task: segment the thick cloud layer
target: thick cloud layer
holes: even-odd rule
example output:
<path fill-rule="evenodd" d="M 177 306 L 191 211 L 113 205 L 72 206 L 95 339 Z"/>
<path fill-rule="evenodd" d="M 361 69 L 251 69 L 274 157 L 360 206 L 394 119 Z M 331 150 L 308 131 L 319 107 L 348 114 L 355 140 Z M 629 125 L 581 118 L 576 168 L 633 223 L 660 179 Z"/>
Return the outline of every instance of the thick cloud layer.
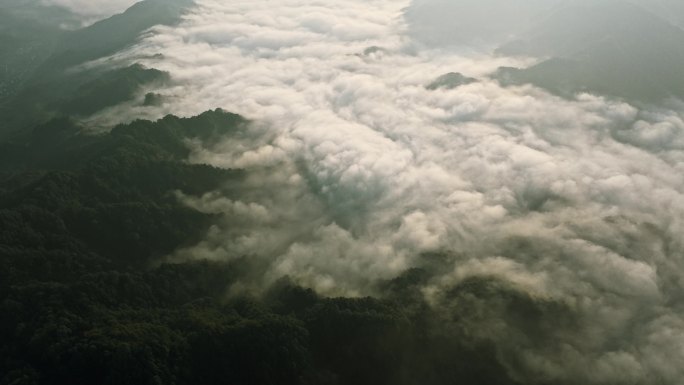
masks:
<path fill-rule="evenodd" d="M 232 2 L 202 0 L 178 28 L 160 27 L 140 44 L 114 59 L 137 62 L 172 73 L 176 85 L 158 90 L 165 102 L 159 107 L 131 107 L 137 117 L 153 117 L 168 113 L 191 115 L 218 107 L 244 115 L 255 122 L 251 127 L 209 147 L 194 143 L 192 161 L 249 170 L 239 198 L 223 191 L 200 197 L 178 196 L 200 210 L 226 215 L 201 244 L 169 257 L 227 259 L 247 254 L 264 264 L 266 274 L 244 282 L 236 291 L 267 284 L 284 275 L 328 295 L 374 294 L 378 282 L 425 263 L 420 253 L 443 251 L 447 262 L 421 289 L 432 305 L 456 312 L 473 323 L 472 336 L 495 341 L 503 362 L 524 383 L 677 384 L 684 376 L 683 244 L 680 236 L 684 229 L 684 125 L 680 107 L 639 109 L 626 103 L 584 93 L 569 101 L 529 86 L 504 88 L 486 77 L 500 66 L 530 64 L 465 50 L 440 51 L 427 49 L 407 37 L 401 10 L 409 4 L 391 0 L 322 2 L 310 0 Z M 452 288 L 475 278 L 493 279 L 538 304 L 539 329 L 506 321 L 511 309 L 503 299 L 454 298 Z M 452 89 L 428 90 L 425 86 L 447 72 L 459 72 L 478 81 Z M 113 119 L 121 114 L 115 108 L 97 118 Z M 554 323 L 564 312 L 572 314 L 573 321 Z"/>

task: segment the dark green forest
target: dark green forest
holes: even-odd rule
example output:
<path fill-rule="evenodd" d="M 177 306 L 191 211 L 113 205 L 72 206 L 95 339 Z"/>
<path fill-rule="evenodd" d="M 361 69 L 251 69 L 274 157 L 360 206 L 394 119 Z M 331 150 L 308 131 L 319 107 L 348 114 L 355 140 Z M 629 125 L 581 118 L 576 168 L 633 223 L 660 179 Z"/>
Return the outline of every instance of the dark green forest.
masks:
<path fill-rule="evenodd" d="M 247 134 L 249 120 L 218 108 L 187 119 L 169 115 L 156 121 L 138 120 L 113 127 L 90 125 L 88 120 L 107 108 L 132 106 L 141 109 L 164 106 L 163 85 L 173 84 L 172 74 L 131 62 L 105 61 L 130 46 L 150 27 L 177 23 L 191 0 L 143 0 L 122 13 L 81 28 L 78 16 L 37 0 L 0 0 L 0 77 L 0 385 L 112 384 L 379 385 L 521 385 L 519 348 L 544 349 L 554 331 L 573 324 L 573 314 L 561 303 L 535 297 L 496 278 L 468 278 L 447 289 L 435 304 L 429 303 L 423 289 L 453 267 L 456 256 L 438 252 L 422 255 L 415 267 L 394 278 L 374 283 L 373 298 L 326 298 L 286 276 L 256 292 L 233 292 L 232 286 L 265 274 L 264 260 L 246 254 L 219 262 L 199 259 L 171 263 L 168 255 L 204 240 L 213 225 L 231 223 L 218 215 L 200 212 L 183 203 L 179 195 L 195 197 L 214 191 L 229 199 L 249 201 L 255 186 L 243 187 L 250 176 L 248 170 L 218 168 L 189 162 L 188 140 L 206 147 Z M 430 90 L 451 90 L 477 80 L 452 71 L 424 86 Z M 508 346 L 485 332 L 493 322 L 519 330 Z M 502 83 L 520 84 L 521 70 L 500 69 Z M 571 84 L 584 71 L 568 71 L 563 61 L 559 67 Z M 510 253 L 528 250 L 523 241 L 512 240 Z M 383 48 L 370 46 L 363 55 L 383 52 Z M 550 83 L 547 87 L 561 94 L 563 84 Z"/>
<path fill-rule="evenodd" d="M 415 269 L 381 285 L 379 298 L 322 298 L 312 291 L 295 285 L 286 276 L 262 295 L 227 296 L 231 283 L 255 270 L 248 256 L 229 262 L 199 261 L 175 264 L 158 263 L 159 258 L 182 246 L 196 243 L 216 218 L 185 207 L 172 192 L 196 195 L 222 188 L 227 196 L 238 194 L 243 171 L 187 164 L 186 138 L 205 141 L 238 133 L 247 122 L 243 118 L 217 109 L 187 120 L 168 116 L 156 122 L 140 121 L 115 127 L 109 134 L 88 134 L 71 118 L 58 118 L 37 126 L 31 133 L 3 143 L 0 182 L 0 367 L 1 384 L 481 384 L 514 384 L 494 358 L 491 345 L 470 341 L 456 314 L 435 314 L 418 293 L 419 287 L 430 275 L 429 269 Z M 466 308 L 471 296 L 499 297 L 508 291 L 494 282 L 472 281 L 454 289 L 453 300 Z M 504 301 L 533 307 L 540 305 L 508 294 Z M 424 257 L 438 262 L 440 255 Z"/>

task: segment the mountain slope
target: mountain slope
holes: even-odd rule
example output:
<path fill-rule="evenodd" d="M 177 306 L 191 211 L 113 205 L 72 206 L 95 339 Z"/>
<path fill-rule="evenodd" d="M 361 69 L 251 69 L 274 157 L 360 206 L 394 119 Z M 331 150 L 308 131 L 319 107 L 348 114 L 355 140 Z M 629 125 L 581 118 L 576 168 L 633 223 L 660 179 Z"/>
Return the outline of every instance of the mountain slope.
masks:
<path fill-rule="evenodd" d="M 21 70 L 21 76 L 12 76 L 6 83 L 15 85 L 12 87 L 4 87 L 4 103 L 0 98 L 0 137 L 23 130 L 54 116 L 57 110 L 54 106 L 65 101 L 83 98 L 83 89 L 100 77 L 111 78 L 103 82 L 115 82 L 120 73 L 109 68 L 76 68 L 85 62 L 110 55 L 134 43 L 143 31 L 160 24 L 172 24 L 178 22 L 185 9 L 192 4 L 192 0 L 144 0 L 134 5 L 122 14 L 116 15 L 79 30 L 54 32 L 54 28 L 49 30 L 42 29 L 34 31 L 33 24 L 18 23 L 13 33 L 18 36 L 31 36 L 30 32 L 41 38 L 34 43 L 10 40 L 6 45 L 11 44 L 21 51 L 33 49 L 27 54 L 28 58 L 12 66 Z M 70 111 L 82 113 L 93 113 L 97 111 L 93 106 L 106 107 L 114 103 L 124 101 L 126 95 L 108 99 L 91 100 L 103 95 L 90 95 L 89 108 L 77 111 L 71 107 Z M 141 77 L 133 73 L 141 71 L 128 71 L 129 78 L 142 84 Z M 129 90 L 125 93 L 131 96 L 135 90 Z M 10 16 L 6 16 L 16 23 L 17 19 Z"/>
<path fill-rule="evenodd" d="M 561 7 L 537 24 L 524 39 L 505 45 L 498 50 L 499 54 L 551 57 L 545 61 L 526 69 L 501 69 L 496 76 L 506 84 L 531 83 L 566 96 L 578 92 L 590 92 L 642 102 L 655 102 L 671 97 L 684 98 L 684 77 L 681 70 L 684 66 L 684 31 L 640 7 L 620 1 L 607 1 L 588 4 L 584 3 Z"/>

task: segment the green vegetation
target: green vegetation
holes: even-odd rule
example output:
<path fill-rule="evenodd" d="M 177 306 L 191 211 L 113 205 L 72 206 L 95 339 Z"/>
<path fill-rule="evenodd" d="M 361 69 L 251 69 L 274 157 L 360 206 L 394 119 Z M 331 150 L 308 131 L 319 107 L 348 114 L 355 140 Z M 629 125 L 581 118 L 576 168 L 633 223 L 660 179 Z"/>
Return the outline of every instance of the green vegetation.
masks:
<path fill-rule="evenodd" d="M 245 172 L 184 163 L 188 155 L 184 140 L 213 141 L 219 136 L 239 135 L 246 122 L 240 117 L 217 109 L 188 120 L 169 116 L 156 122 L 138 121 L 117 127 L 104 135 L 89 135 L 69 118 L 56 119 L 35 128 L 32 133 L 2 144 L 0 180 L 0 341 L 0 384 L 415 384 L 514 384 L 494 357 L 491 344 L 470 340 L 457 324 L 453 315 L 435 313 L 423 300 L 419 290 L 431 275 L 425 270 L 412 270 L 379 288 L 382 298 L 326 299 L 283 278 L 260 297 L 227 295 L 232 285 L 259 270 L 248 256 L 227 262 L 198 261 L 172 264 L 158 262 L 177 248 L 199 241 L 215 218 L 192 210 L 179 202 L 172 191 L 193 195 L 223 189 L 225 195 L 240 194 L 224 186 L 240 184 Z M 455 290 L 453 299 L 467 300 L 480 292 L 492 296 L 492 285 L 484 283 Z"/>
<path fill-rule="evenodd" d="M 63 41 L 58 52 L 47 62 L 46 66 L 64 68 L 110 55 L 134 43 L 139 37 L 142 32 L 156 25 L 167 25 L 176 24 L 185 8 L 192 4 L 193 0 L 147 0 L 136 3 L 123 13 L 98 22 L 88 27 L 74 31 Z"/>
<path fill-rule="evenodd" d="M 53 52 L 53 46 L 64 36 L 65 32 L 55 25 L 41 23 L 26 16 L 22 13 L 17 14 L 16 7 L 0 6 L 0 54 L 0 103 L 0 114 L 11 99 L 25 84 L 29 82 L 34 72 Z"/>
<path fill-rule="evenodd" d="M 111 55 L 135 43 L 143 31 L 160 24 L 170 25 L 179 21 L 184 9 L 192 4 L 192 0 L 148 0 L 137 3 L 125 12 L 81 29 L 67 30 L 62 28 L 62 24 L 71 24 L 69 16 L 65 10 L 52 7 L 47 8 L 33 2 L 21 3 L 13 0 L 8 4 L 0 5 L 0 102 L 0 138 L 23 131 L 62 113 L 78 115 L 90 115 L 102 109 L 131 99 L 142 87 L 168 80 L 168 74 L 134 65 L 127 68 L 112 68 L 108 66 L 82 66 L 82 64 Z"/>
<path fill-rule="evenodd" d="M 445 89 L 449 90 L 457 88 L 463 85 L 470 84 L 477 81 L 476 79 L 464 76 L 460 73 L 451 72 L 440 76 L 432 82 L 430 84 L 426 85 L 426 89 L 430 90 Z"/>
<path fill-rule="evenodd" d="M 446 271 L 444 255 L 423 255 L 424 267 L 411 269 L 393 280 L 378 283 L 376 298 L 324 298 L 284 277 L 263 292 L 237 294 L 233 288 L 263 273 L 264 263 L 248 255 L 221 262 L 200 260 L 170 263 L 164 257 L 202 240 L 219 217 L 197 211 L 180 202 L 177 192 L 191 197 L 217 191 L 232 199 L 240 200 L 246 172 L 188 163 L 188 139 L 210 145 L 243 133 L 249 124 L 241 117 L 221 110 L 209 111 L 192 118 L 165 117 L 155 122 L 140 120 L 114 127 L 109 133 L 93 134 L 78 119 L 144 94 L 143 107 L 164 104 L 164 97 L 153 90 L 156 84 L 170 81 L 167 73 L 137 65 L 120 68 L 81 65 L 113 54 L 135 42 L 141 32 L 155 25 L 176 23 L 189 0 L 143 0 L 124 13 L 79 30 L 64 30 L 61 25 L 75 26 L 76 20 L 67 11 L 37 6 L 37 0 L 8 0 L 7 6 L 0 5 L 0 50 L 5 70 L 0 79 L 0 222 L 0 385 L 57 384 L 238 384 L 367 385 L 517 384 L 500 358 L 506 352 L 493 339 L 472 333 L 493 318 L 486 306 L 493 306 L 504 324 L 531 324 L 530 336 L 550 330 L 547 317 L 557 325 L 569 318 L 562 306 L 536 299 L 492 279 L 472 279 L 458 284 L 441 298 L 439 306 L 428 305 L 422 291 L 439 272 Z M 451 72 L 435 80 L 427 89 L 454 88 L 476 80 Z M 523 334 L 514 340 L 524 344 L 543 343 Z M 385 51 L 379 47 L 369 47 L 364 56 Z"/>
<path fill-rule="evenodd" d="M 140 87 L 154 83 L 163 83 L 169 80 L 168 74 L 164 72 L 153 69 L 147 69 L 139 65 L 133 65 L 125 68 L 113 70 L 106 73 L 102 76 L 82 84 L 76 92 L 76 96 L 65 102 L 60 110 L 72 114 L 87 116 L 107 107 L 116 105 L 131 99 Z"/>

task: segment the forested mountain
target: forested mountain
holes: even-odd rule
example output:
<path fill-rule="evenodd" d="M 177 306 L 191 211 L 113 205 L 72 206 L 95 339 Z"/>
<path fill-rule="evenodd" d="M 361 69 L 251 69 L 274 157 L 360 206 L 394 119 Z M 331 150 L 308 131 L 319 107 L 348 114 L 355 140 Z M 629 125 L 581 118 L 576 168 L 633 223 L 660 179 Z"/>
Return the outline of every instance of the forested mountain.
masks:
<path fill-rule="evenodd" d="M 232 284 L 260 270 L 248 256 L 229 262 L 160 263 L 160 258 L 180 247 L 195 244 L 216 218 L 184 206 L 173 192 L 195 195 L 218 190 L 239 199 L 241 180 L 248 177 L 242 170 L 225 170 L 183 162 L 190 152 L 184 142 L 189 139 L 207 141 L 239 134 L 247 122 L 239 116 L 218 110 L 187 119 L 168 116 L 156 122 L 140 121 L 114 127 L 109 134 L 91 135 L 71 119 L 59 118 L 38 126 L 29 134 L 2 144 L 0 155 L 0 334 L 0 384 L 88 384 L 97 383 L 172 384 L 413 384 L 441 384 L 456 378 L 474 384 L 515 384 L 489 354 L 490 346 L 469 340 L 451 324 L 440 321 L 442 314 L 432 314 L 416 291 L 432 274 L 424 269 L 414 271 L 382 285 L 383 299 L 326 299 L 285 280 L 278 281 L 261 299 L 247 294 L 225 298 Z M 453 292 L 453 301 L 464 301 L 470 295 L 495 296 L 515 292 L 494 282 L 473 281 Z M 505 301 L 522 301 L 532 307 L 547 306 L 525 296 Z M 426 346 L 439 348 L 426 353 Z"/>
<path fill-rule="evenodd" d="M 525 55 L 549 59 L 524 70 L 502 69 L 497 77 L 506 83 L 524 83 L 529 82 L 566 96 L 581 92 L 590 92 L 644 102 L 657 102 L 670 97 L 684 97 L 684 81 L 680 69 L 684 64 L 684 30 L 653 14 L 641 6 L 618 1 L 601 1 L 566 5 L 560 7 L 541 19 L 520 39 L 502 46 L 497 52 L 507 55 Z"/>
<path fill-rule="evenodd" d="M 678 385 L 684 377 L 684 273 L 683 252 L 684 183 L 680 177 L 684 160 L 684 9 L 679 0 L 427 0 L 321 2 L 317 0 L 141 0 L 118 14 L 97 21 L 78 7 L 97 7 L 103 0 L 0 0 L 0 385 L 113 384 L 366 385 Z M 107 11 L 132 4 L 126 0 L 108 3 Z"/>
<path fill-rule="evenodd" d="M 515 383 L 489 354 L 490 346 L 464 340 L 464 336 L 441 325 L 416 293 L 415 280 L 425 280 L 430 274 L 417 270 L 383 286 L 386 299 L 326 299 L 283 278 L 259 299 L 248 294 L 226 298 L 227 291 L 243 277 L 259 271 L 247 256 L 230 262 L 201 261 L 169 264 L 160 259 L 179 248 L 197 243 L 217 218 L 185 206 L 176 193 L 194 196 L 217 190 L 237 198 L 246 172 L 186 163 L 189 140 L 208 142 L 238 134 L 248 123 L 240 116 L 217 110 L 186 119 L 169 116 L 155 122 L 141 120 L 114 127 L 109 133 L 95 134 L 76 119 L 131 99 L 141 86 L 169 81 L 169 74 L 139 65 L 109 69 L 77 69 L 77 65 L 115 52 L 134 42 L 140 32 L 156 24 L 175 22 L 184 4 L 147 0 L 118 15 L 74 32 L 5 13 L 3 50 L 8 58 L 3 113 L 5 139 L 0 147 L 0 384 L 402 384 L 440 384 L 454 377 L 474 384 Z M 476 281 L 472 290 L 507 290 Z M 482 356 L 477 365 L 465 362 L 465 357 Z M 436 343 L 441 347 L 427 355 L 423 349 Z M 404 295 L 414 298 L 410 307 L 405 306 Z"/>
<path fill-rule="evenodd" d="M 3 54 L 0 57 L 0 113 L 6 113 L 7 103 L 31 78 L 31 76 L 38 66 L 52 54 L 54 45 L 58 43 L 66 32 L 60 28 L 59 23 L 41 22 L 31 17 L 31 13 L 22 12 L 18 5 L 13 8 L 6 4 L 0 6 L 0 49 Z"/>
<path fill-rule="evenodd" d="M 52 8 L 43 9 L 38 5 L 18 5 L 11 3 L 0 6 L 0 31 L 0 47 L 3 53 L 0 65 L 4 66 L 0 81 L 0 138 L 18 130 L 28 130 L 33 125 L 58 115 L 62 112 L 89 115 L 101 109 L 130 99 L 141 86 L 148 82 L 163 80 L 165 75 L 133 65 L 126 70 L 81 66 L 89 61 L 108 56 L 133 44 L 142 32 L 156 25 L 178 23 L 184 9 L 193 3 L 188 0 L 147 0 L 136 4 L 124 12 L 81 29 L 69 30 L 53 21 Z M 60 12 L 69 15 L 67 11 L 55 7 Z"/>

